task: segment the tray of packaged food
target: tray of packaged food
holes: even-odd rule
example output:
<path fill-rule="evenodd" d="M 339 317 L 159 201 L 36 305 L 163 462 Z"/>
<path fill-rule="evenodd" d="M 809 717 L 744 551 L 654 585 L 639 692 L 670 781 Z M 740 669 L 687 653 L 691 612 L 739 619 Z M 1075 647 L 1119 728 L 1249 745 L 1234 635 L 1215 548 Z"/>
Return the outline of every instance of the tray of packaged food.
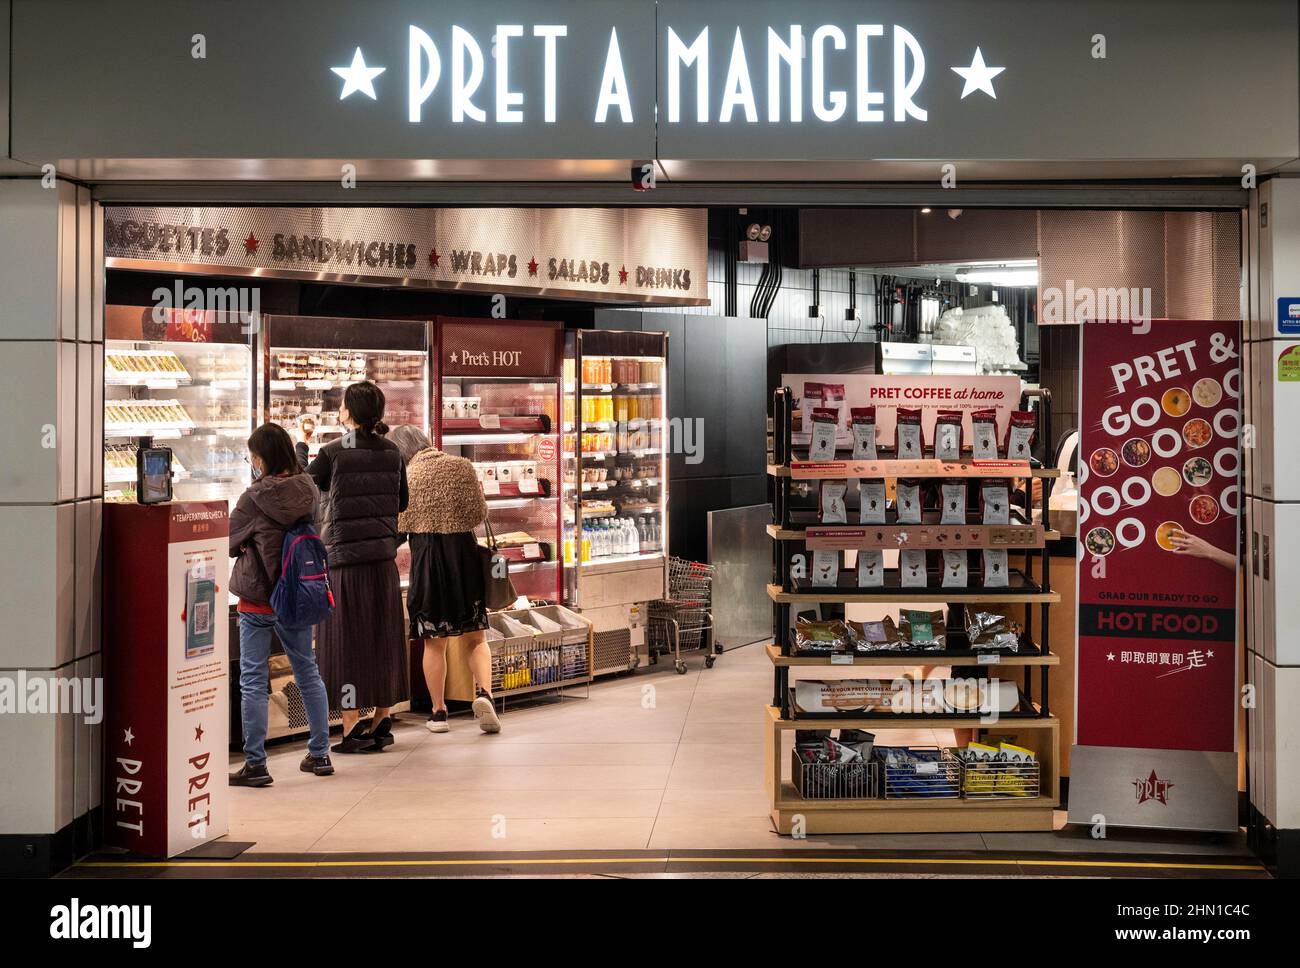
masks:
<path fill-rule="evenodd" d="M 172 386 L 191 382 L 191 376 L 177 355 L 169 350 L 106 350 L 105 355 L 105 384 L 110 385 L 135 386 L 162 383 Z"/>
<path fill-rule="evenodd" d="M 864 730 L 841 729 L 833 739 L 830 730 L 796 730 L 795 746 L 791 751 L 792 761 L 791 776 L 793 785 L 803 799 L 874 799 L 879 797 L 879 769 L 873 755 L 874 735 Z"/>
<path fill-rule="evenodd" d="M 1041 767 L 1033 751 L 1002 740 L 996 745 L 972 741 L 962 748 L 951 750 L 961 767 L 962 777 L 961 783 L 962 797 L 969 799 L 1018 799 L 1039 797 L 1041 789 Z"/>
<path fill-rule="evenodd" d="M 790 647 L 792 655 L 799 657 L 916 657 L 936 660 L 974 658 L 992 654 L 1015 656 L 1041 655 L 1041 651 L 1029 640 L 1018 623 L 997 612 L 974 611 L 966 613 L 966 628 L 947 628 L 942 610 L 902 609 L 897 623 L 890 615 L 871 621 L 816 620 L 801 617 L 796 620 Z"/>
<path fill-rule="evenodd" d="M 918 680 L 854 679 L 825 680 L 801 679 L 789 687 L 788 698 L 792 718 L 797 720 L 894 719 L 905 721 L 982 718 L 993 720 L 1036 716 L 1037 712 L 1013 681 L 994 678 L 954 677 Z"/>
<path fill-rule="evenodd" d="M 936 747 L 878 747 L 873 748 L 873 757 L 878 765 L 881 794 L 886 799 L 955 799 L 961 796 L 961 764 L 949 750 Z"/>
<path fill-rule="evenodd" d="M 491 433 L 514 434 L 522 433 L 535 434 L 545 434 L 550 432 L 550 420 L 545 414 L 514 416 L 491 414 L 483 414 L 475 417 L 448 417 L 444 415 L 441 422 L 441 433 L 446 436 Z"/>

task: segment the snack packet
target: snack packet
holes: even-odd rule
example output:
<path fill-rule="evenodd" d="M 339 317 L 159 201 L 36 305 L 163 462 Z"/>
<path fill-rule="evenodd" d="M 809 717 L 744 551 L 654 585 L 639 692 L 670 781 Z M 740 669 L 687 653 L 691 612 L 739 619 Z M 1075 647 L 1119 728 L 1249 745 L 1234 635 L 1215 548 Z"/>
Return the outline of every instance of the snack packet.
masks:
<path fill-rule="evenodd" d="M 866 524 L 884 524 L 886 520 L 886 489 L 884 479 L 861 479 L 858 484 L 860 505 L 859 523 Z"/>
<path fill-rule="evenodd" d="M 944 622 L 944 614 L 941 610 L 931 611 L 904 609 L 901 614 L 899 625 L 899 633 L 902 639 L 916 649 L 943 649 L 946 638 L 946 628 Z"/>
<path fill-rule="evenodd" d="M 836 448 L 836 436 L 838 424 L 838 411 L 820 407 L 812 410 L 812 424 L 809 455 L 809 461 L 826 461 L 834 459 Z"/>
<path fill-rule="evenodd" d="M 962 451 L 962 415 L 960 411 L 952 410 L 940 410 L 937 414 L 934 435 L 935 458 L 947 461 L 956 461 L 961 459 Z"/>
<path fill-rule="evenodd" d="M 902 587 L 927 587 L 928 579 L 925 550 L 917 549 L 907 549 L 900 552 L 900 583 Z"/>
<path fill-rule="evenodd" d="M 944 549 L 943 554 L 943 575 L 942 586 L 949 588 L 962 588 L 968 585 L 968 559 L 966 550 L 956 550 Z"/>
<path fill-rule="evenodd" d="M 971 413 L 973 433 L 972 440 L 972 455 L 975 460 L 994 460 L 998 458 L 997 415 L 996 409 L 981 409 Z"/>
<path fill-rule="evenodd" d="M 803 656 L 830 655 L 850 651 L 850 636 L 848 628 L 840 621 L 817 621 L 801 618 L 796 621 L 794 646 L 796 655 Z"/>
<path fill-rule="evenodd" d="M 1016 460 L 1028 460 L 1032 455 L 1031 449 L 1036 421 L 1034 413 L 1030 411 L 1013 411 L 1010 418 L 1007 437 L 1006 452 L 1007 459 Z"/>
<path fill-rule="evenodd" d="M 901 459 L 922 459 L 924 445 L 922 427 L 922 413 L 921 409 L 905 408 L 898 408 L 896 419 L 896 458 Z"/>
<path fill-rule="evenodd" d="M 922 520 L 922 502 L 920 485 L 918 481 L 901 479 L 897 482 L 895 499 L 898 524 L 920 524 Z"/>
<path fill-rule="evenodd" d="M 845 496 L 847 491 L 848 484 L 846 480 L 826 480 L 822 482 L 820 493 L 820 521 L 824 524 L 842 524 L 847 522 L 847 512 Z"/>
<path fill-rule="evenodd" d="M 1008 525 L 1010 518 L 1010 487 L 1007 481 L 1003 479 L 981 481 L 980 491 L 983 525 Z"/>
<path fill-rule="evenodd" d="M 853 460 L 877 460 L 876 437 L 875 406 L 850 408 L 850 426 L 853 436 Z"/>
<path fill-rule="evenodd" d="M 1008 553 L 1006 549 L 983 549 L 983 569 L 982 574 L 984 587 L 1008 587 L 1009 583 L 1008 564 Z"/>
<path fill-rule="evenodd" d="M 837 550 L 814 550 L 813 557 L 812 585 L 816 587 L 833 587 L 838 584 L 838 580 L 841 552 Z"/>
<path fill-rule="evenodd" d="M 883 550 L 877 549 L 862 549 L 857 552 L 857 583 L 859 588 L 882 587 L 884 580 L 884 567 Z"/>
<path fill-rule="evenodd" d="M 1020 636 L 1018 626 L 1003 615 L 985 612 L 978 612 L 968 617 L 967 632 L 970 649 L 977 651 L 999 651 L 1018 652 Z"/>
<path fill-rule="evenodd" d="M 847 622 L 852 652 L 861 655 L 868 655 L 886 651 L 894 651 L 900 649 L 901 641 L 897 627 L 891 617 L 887 616 L 880 621 L 860 622 Z"/>
<path fill-rule="evenodd" d="M 962 480 L 943 481 L 940 487 L 942 504 L 940 524 L 966 524 L 966 482 Z"/>

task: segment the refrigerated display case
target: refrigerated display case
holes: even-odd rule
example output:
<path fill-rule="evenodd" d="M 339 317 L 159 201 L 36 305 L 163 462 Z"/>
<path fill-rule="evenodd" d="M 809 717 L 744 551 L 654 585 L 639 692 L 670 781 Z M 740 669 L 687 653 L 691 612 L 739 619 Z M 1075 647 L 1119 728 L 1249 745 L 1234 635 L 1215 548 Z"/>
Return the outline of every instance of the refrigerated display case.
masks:
<path fill-rule="evenodd" d="M 307 443 L 309 459 L 315 457 L 321 447 L 347 432 L 339 421 L 339 410 L 347 385 L 364 380 L 374 382 L 385 395 L 385 421 L 391 429 L 409 423 L 430 434 L 429 328 L 425 321 L 267 315 L 260 365 L 264 419 L 281 425 L 295 441 Z M 398 550 L 397 564 L 404 583 L 409 575 L 410 553 L 408 544 Z"/>
<path fill-rule="evenodd" d="M 666 333 L 580 330 L 567 334 L 564 368 L 562 501 L 565 600 L 594 622 L 596 645 L 596 674 L 624 671 L 636 665 L 643 641 L 646 604 L 666 597 L 665 554 L 668 538 L 668 455 L 667 370 L 668 338 Z"/>
<path fill-rule="evenodd" d="M 232 313 L 118 305 L 105 306 L 104 481 L 106 502 L 135 502 L 136 454 L 141 439 L 151 437 L 156 445 L 171 447 L 174 499 L 178 501 L 226 501 L 232 505 L 250 481 L 251 468 L 246 459 L 246 439 L 254 427 L 253 326 Z"/>
<path fill-rule="evenodd" d="M 561 599 L 559 482 L 560 476 L 558 421 L 563 330 L 554 323 L 441 318 L 433 326 L 436 397 L 434 401 L 435 444 L 443 451 L 469 459 L 474 465 L 488 505 L 488 516 L 499 551 L 508 560 L 513 586 L 521 596 L 558 603 Z M 479 540 L 486 541 L 486 530 L 480 528 Z"/>

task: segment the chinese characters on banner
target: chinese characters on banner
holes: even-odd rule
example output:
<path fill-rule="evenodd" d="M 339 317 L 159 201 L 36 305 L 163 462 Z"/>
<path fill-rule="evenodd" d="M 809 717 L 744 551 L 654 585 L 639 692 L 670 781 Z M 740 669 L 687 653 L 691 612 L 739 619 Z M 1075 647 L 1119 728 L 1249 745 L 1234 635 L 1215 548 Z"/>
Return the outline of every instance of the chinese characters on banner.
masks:
<path fill-rule="evenodd" d="M 1237 597 L 1241 376 L 1237 322 L 1154 321 L 1147 332 L 1124 324 L 1082 325 L 1079 497 L 1080 560 L 1078 586 L 1077 743 L 1083 746 L 1230 752 L 1235 749 Z"/>

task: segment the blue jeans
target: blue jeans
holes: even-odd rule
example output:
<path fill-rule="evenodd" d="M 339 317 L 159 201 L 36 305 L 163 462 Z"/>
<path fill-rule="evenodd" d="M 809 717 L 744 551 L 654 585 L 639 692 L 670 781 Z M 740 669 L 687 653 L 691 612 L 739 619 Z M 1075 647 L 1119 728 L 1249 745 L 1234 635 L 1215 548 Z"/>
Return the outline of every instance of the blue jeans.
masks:
<path fill-rule="evenodd" d="M 308 749 L 312 756 L 327 757 L 329 732 L 327 697 L 312 646 L 312 628 L 292 629 L 281 626 L 274 614 L 239 613 L 241 714 L 246 762 L 252 765 L 263 765 L 266 759 L 265 744 L 268 728 L 269 659 L 272 629 L 274 629 L 289 660 L 308 719 L 310 730 Z"/>

